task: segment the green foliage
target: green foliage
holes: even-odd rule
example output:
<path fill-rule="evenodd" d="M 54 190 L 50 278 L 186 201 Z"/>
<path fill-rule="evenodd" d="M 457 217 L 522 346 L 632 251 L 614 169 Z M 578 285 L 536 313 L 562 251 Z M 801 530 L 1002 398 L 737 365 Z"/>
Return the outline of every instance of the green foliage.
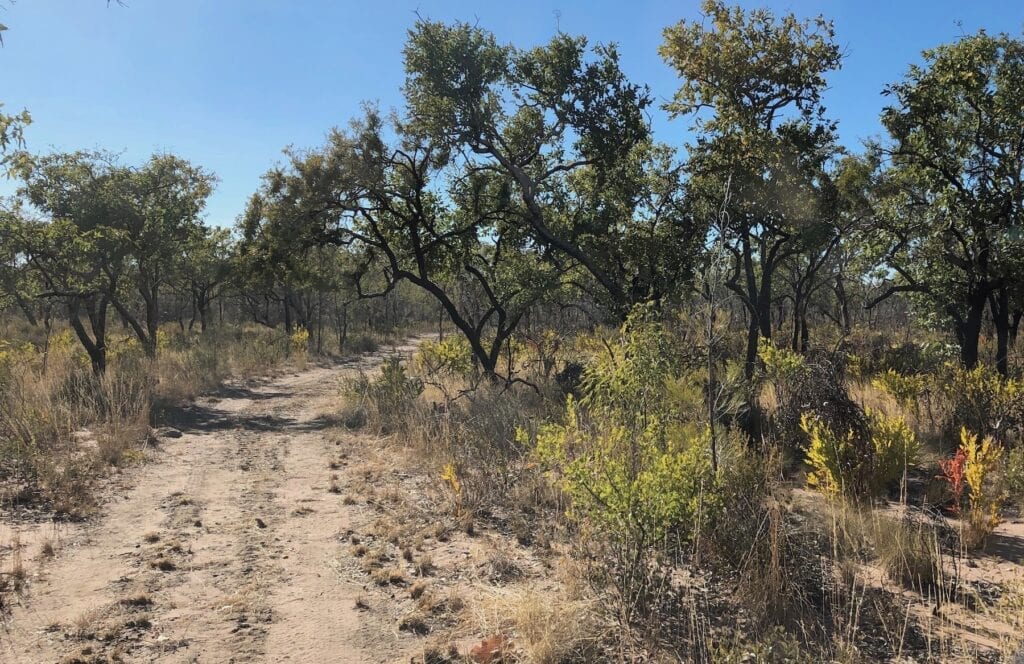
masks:
<path fill-rule="evenodd" d="M 958 426 L 987 435 L 991 435 L 1004 442 L 1010 442 L 1015 434 L 1018 438 L 1024 425 L 1024 379 L 1005 379 L 989 366 L 980 364 L 973 369 L 966 369 L 956 364 L 948 364 L 938 378 L 941 388 L 952 407 L 951 423 L 954 428 Z"/>
<path fill-rule="evenodd" d="M 543 426 L 537 435 L 537 456 L 556 472 L 573 501 L 572 513 L 610 538 L 629 543 L 630 549 L 649 555 L 668 535 L 688 541 L 715 512 L 714 478 L 711 472 L 708 432 L 702 427 L 677 421 L 665 386 L 673 374 L 672 350 L 663 328 L 640 310 L 633 313 L 622 329 L 619 342 L 584 375 L 584 396 L 579 403 L 569 397 L 563 423 Z"/>
<path fill-rule="evenodd" d="M 830 494 L 852 492 L 853 487 L 847 488 L 847 482 L 853 479 L 853 471 L 859 469 L 863 462 L 859 459 L 860 453 L 855 447 L 853 433 L 849 432 L 844 436 L 838 436 L 812 415 L 803 414 L 800 425 L 809 438 L 806 461 L 811 468 L 807 481 L 809 485 Z"/>
<path fill-rule="evenodd" d="M 46 297 L 66 303 L 70 321 L 98 373 L 105 371 L 106 311 L 110 306 L 137 337 L 150 357 L 155 357 L 158 349 L 157 335 L 161 320 L 160 292 L 183 268 L 188 246 L 207 232 L 199 218 L 215 181 L 213 175 L 172 154 L 157 154 L 139 168 L 119 165 L 113 155 L 101 152 L 76 152 L 38 156 L 20 166 L 18 173 L 25 183 L 19 192 L 28 202 L 51 217 L 51 223 L 24 222 L 16 235 L 19 255 L 28 261 L 45 287 Z M 91 332 L 79 323 L 83 308 L 88 314 Z"/>
<path fill-rule="evenodd" d="M 385 360 L 381 367 L 381 374 L 373 379 L 362 372 L 345 387 L 349 397 L 356 401 L 358 412 L 350 418 L 356 423 L 371 422 L 383 433 L 391 433 L 401 429 L 403 425 L 412 421 L 406 417 L 413 409 L 414 403 L 424 389 L 423 382 L 419 379 L 408 375 L 399 358 L 391 357 Z"/>
<path fill-rule="evenodd" d="M 802 356 L 786 348 L 777 347 L 768 339 L 759 339 L 758 355 L 763 364 L 765 378 L 774 383 L 782 383 L 793 380 L 804 373 L 806 366 Z"/>
<path fill-rule="evenodd" d="M 916 411 L 918 401 L 926 388 L 926 378 L 918 375 L 903 375 L 890 368 L 885 373 L 880 374 L 873 379 L 871 383 L 874 387 L 892 396 L 903 408 Z"/>
<path fill-rule="evenodd" d="M 425 341 L 420 343 L 413 359 L 413 365 L 418 372 L 427 376 L 467 377 L 474 371 L 473 357 L 468 343 L 464 336 L 450 336 L 441 341 Z"/>
<path fill-rule="evenodd" d="M 812 471 L 808 475 L 808 484 L 828 494 L 841 494 L 853 497 L 863 497 L 879 495 L 903 475 L 916 461 L 920 448 L 915 435 L 902 418 L 890 418 L 883 413 L 868 410 L 868 441 L 860 440 L 852 430 L 839 436 L 814 416 L 805 414 L 801 418 L 801 428 L 809 437 L 806 460 Z"/>
<path fill-rule="evenodd" d="M 654 545 L 670 534 L 687 539 L 693 536 L 712 513 L 714 500 L 708 437 L 706 432 L 694 427 L 675 427 L 670 435 L 665 435 L 660 422 L 652 420 L 639 432 L 623 427 L 605 428 L 609 423 L 601 421 L 590 427 L 581 426 L 578 405 L 569 398 L 564 425 L 547 425 L 537 435 L 537 453 L 540 459 L 558 469 L 566 490 L 573 501 L 573 515 L 613 538 L 633 539 L 648 546 Z"/>
<path fill-rule="evenodd" d="M 1004 471 L 1004 479 L 1009 498 L 1019 505 L 1024 504 L 1024 447 L 1019 446 L 1010 449 L 1007 455 L 1006 464 Z"/>
<path fill-rule="evenodd" d="M 10 115 L 2 112 L 4 104 L 0 103 L 0 165 L 9 173 L 23 165 L 26 158 L 26 153 L 10 149 L 23 147 L 24 140 L 23 135 L 25 126 L 31 124 L 32 119 L 28 111 L 24 110 L 18 114 Z M 5 28 L 0 24 L 0 35 Z"/>
<path fill-rule="evenodd" d="M 711 225 L 728 249 L 735 275 L 730 286 L 747 310 L 748 329 L 745 374 L 750 379 L 755 374 L 758 338 L 771 338 L 773 289 L 779 268 L 788 261 L 802 287 L 793 291 L 799 321 L 806 317 L 806 290 L 836 247 L 847 223 L 839 216 L 830 163 L 839 153 L 834 124 L 825 117 L 821 99 L 828 73 L 839 67 L 840 53 L 831 24 L 820 17 L 805 22 L 790 14 L 778 17 L 768 10 L 733 8 L 717 0 L 706 0 L 702 6 L 705 20 L 685 20 L 666 29 L 660 54 L 678 73 L 682 84 L 667 107 L 673 115 L 689 114 L 702 138 L 689 149 L 688 205 L 699 217 L 716 220 Z"/>
<path fill-rule="evenodd" d="M 682 210 L 681 170 L 669 148 L 652 143 L 644 110 L 654 101 L 646 87 L 630 83 L 622 70 L 615 45 L 590 46 L 585 38 L 559 33 L 547 43 L 527 50 L 498 42 L 492 33 L 470 24 L 420 20 L 411 31 L 403 53 L 406 71 L 405 96 L 410 112 L 405 127 L 451 157 L 448 167 L 472 187 L 453 197 L 463 215 L 489 209 L 518 212 L 513 224 L 497 223 L 493 236 L 504 246 L 526 240 L 548 260 L 561 265 L 567 259 L 578 266 L 566 285 L 582 284 L 618 316 L 625 316 L 632 304 L 671 296 L 690 278 L 696 249 L 705 236 L 704 226 Z M 479 193 L 495 194 L 502 207 L 478 205 Z"/>
<path fill-rule="evenodd" d="M 990 305 L 993 317 L 1005 322 L 1009 313 L 1006 300 L 1021 294 L 1021 258 L 1024 254 L 1024 236 L 1019 231 L 1023 203 L 1016 182 L 1024 165 L 1024 154 L 1019 148 L 1020 109 L 1024 103 L 1024 42 L 1004 34 L 992 35 L 983 30 L 923 53 L 924 64 L 911 66 L 903 80 L 885 89 L 893 103 L 882 112 L 882 121 L 892 139 L 882 150 L 891 157 L 891 167 L 882 176 L 878 188 L 880 212 L 875 237 L 886 242 L 885 266 L 897 276 L 897 287 L 913 294 L 920 308 L 955 331 L 963 360 L 970 368 L 978 360 L 977 347 L 984 309 Z"/>
<path fill-rule="evenodd" d="M 745 10 L 739 7 L 731 7 L 719 0 L 704 0 L 701 11 L 710 21 L 682 21 L 664 30 L 664 43 L 659 50 L 663 58 L 677 69 L 683 82 L 668 108 L 675 114 L 689 113 L 701 107 L 713 107 L 718 115 L 710 124 L 712 129 L 722 131 L 735 126 L 744 131 L 757 130 L 772 125 L 776 114 L 792 103 L 806 120 L 814 119 L 820 112 L 820 96 L 826 86 L 825 73 L 839 68 L 841 52 L 834 40 L 832 24 L 821 17 L 803 22 L 790 13 L 779 18 L 767 9 Z"/>
<path fill-rule="evenodd" d="M 867 410 L 868 426 L 873 452 L 871 475 L 872 491 L 881 492 L 905 475 L 909 468 L 916 464 L 920 451 L 920 444 L 914 432 L 902 417 L 890 417 L 881 412 Z"/>
<path fill-rule="evenodd" d="M 885 343 L 881 348 L 873 349 L 870 363 L 875 370 L 881 372 L 894 371 L 904 376 L 926 375 L 940 371 L 946 363 L 957 360 L 957 350 L 955 345 L 933 341 L 915 342 L 911 341 L 898 344 Z"/>

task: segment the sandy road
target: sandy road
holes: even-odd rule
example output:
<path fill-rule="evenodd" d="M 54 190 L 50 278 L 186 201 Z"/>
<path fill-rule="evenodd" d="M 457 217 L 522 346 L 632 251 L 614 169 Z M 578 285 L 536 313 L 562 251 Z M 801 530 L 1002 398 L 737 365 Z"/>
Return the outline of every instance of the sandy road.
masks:
<path fill-rule="evenodd" d="M 331 422 L 323 415 L 326 404 L 336 403 L 343 377 L 380 365 L 384 352 L 345 364 L 313 368 L 258 384 L 233 384 L 183 410 L 175 422 L 183 437 L 163 440 L 154 462 L 139 469 L 128 490 L 105 506 L 101 518 L 62 532 L 55 559 L 44 563 L 0 635 L 0 661 L 14 663 L 74 661 L 188 662 L 385 662 L 400 656 L 393 641 L 383 644 L 354 605 L 362 587 L 334 571 L 353 515 L 349 506 L 329 488 L 334 471 L 327 469 L 336 445 L 324 432 Z M 409 353 L 408 345 L 392 352 Z"/>

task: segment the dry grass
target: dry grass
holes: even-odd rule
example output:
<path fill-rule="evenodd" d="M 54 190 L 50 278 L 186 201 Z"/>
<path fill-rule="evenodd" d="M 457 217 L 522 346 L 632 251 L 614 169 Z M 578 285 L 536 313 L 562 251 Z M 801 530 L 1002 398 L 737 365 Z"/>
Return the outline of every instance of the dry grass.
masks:
<path fill-rule="evenodd" d="M 404 571 L 398 567 L 382 568 L 373 571 L 370 576 L 376 584 L 380 586 L 393 585 L 398 585 L 404 583 L 405 579 Z"/>
<path fill-rule="evenodd" d="M 166 340 L 155 360 L 147 359 L 136 342 L 126 336 L 109 339 L 108 368 L 102 378 L 93 375 L 73 335 L 65 331 L 5 353 L 0 361 L 0 504 L 35 503 L 63 515 L 82 518 L 95 510 L 94 485 L 107 468 L 144 460 L 151 424 L 160 419 L 165 411 L 217 386 L 226 376 L 263 374 L 287 361 L 287 340 L 280 334 L 243 328 L 213 331 L 205 336 L 185 335 L 168 326 Z"/>
<path fill-rule="evenodd" d="M 522 654 L 523 664 L 561 664 L 569 662 L 590 662 L 600 658 L 600 647 L 607 635 L 605 622 L 593 601 L 571 598 L 539 588 L 496 588 L 479 589 L 466 611 L 466 623 L 475 633 L 507 635 Z"/>

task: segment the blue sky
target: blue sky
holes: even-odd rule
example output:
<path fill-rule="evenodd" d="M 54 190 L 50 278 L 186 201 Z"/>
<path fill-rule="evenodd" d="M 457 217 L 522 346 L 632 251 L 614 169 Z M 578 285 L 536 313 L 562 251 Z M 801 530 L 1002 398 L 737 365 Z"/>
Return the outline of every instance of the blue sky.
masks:
<path fill-rule="evenodd" d="M 217 173 L 221 181 L 206 210 L 210 223 L 231 225 L 258 184 L 260 175 L 279 160 L 282 147 L 318 145 L 329 128 L 358 115 L 362 100 L 378 101 L 384 108 L 399 105 L 402 80 L 401 48 L 416 11 L 426 18 L 469 20 L 495 32 L 499 39 L 525 47 L 545 42 L 559 26 L 570 34 L 585 34 L 594 42 L 618 42 L 626 71 L 634 81 L 647 83 L 660 100 L 668 99 L 677 87 L 675 76 L 656 54 L 663 28 L 681 19 L 698 17 L 700 1 L 521 0 L 490 2 L 423 0 L 128 0 L 125 6 L 93 0 L 0 0 L 0 22 L 8 26 L 0 56 L 0 99 L 8 112 L 28 108 L 35 121 L 25 134 L 31 151 L 102 148 L 124 153 L 124 161 L 139 162 L 155 151 L 172 151 Z M 862 139 L 878 134 L 882 86 L 901 77 L 922 50 L 981 28 L 1020 35 L 1024 21 L 1024 2 L 997 1 L 819 0 L 762 1 L 745 6 L 769 6 L 779 13 L 790 10 L 806 17 L 820 12 L 833 20 L 846 56 L 843 69 L 831 77 L 826 102 L 846 145 L 856 148 Z M 652 112 L 658 140 L 681 145 L 686 138 L 687 120 L 667 121 L 660 109 Z M 14 184 L 0 182 L 0 192 L 11 193 Z"/>

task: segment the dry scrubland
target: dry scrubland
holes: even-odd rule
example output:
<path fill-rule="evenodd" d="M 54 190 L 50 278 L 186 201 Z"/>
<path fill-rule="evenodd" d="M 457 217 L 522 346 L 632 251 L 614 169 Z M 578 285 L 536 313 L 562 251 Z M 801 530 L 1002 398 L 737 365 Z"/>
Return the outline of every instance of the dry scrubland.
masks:
<path fill-rule="evenodd" d="M 76 519 L 89 516 L 96 507 L 94 489 L 110 469 L 119 469 L 144 460 L 147 444 L 153 440 L 151 425 L 164 421 L 166 411 L 220 385 L 224 378 L 254 376 L 305 360 L 307 339 L 257 327 L 240 328 L 199 335 L 182 333 L 171 326 L 161 332 L 159 358 L 148 358 L 134 337 L 123 335 L 111 339 L 108 371 L 98 376 L 91 370 L 87 357 L 69 331 L 49 333 L 41 328 L 15 324 L 4 329 L 0 352 L 0 500 L 7 507 L 44 508 L 61 517 Z M 349 346 L 355 353 L 377 345 L 371 337 L 354 337 Z"/>
<path fill-rule="evenodd" d="M 318 600 L 322 630 L 337 622 L 342 649 L 359 644 L 357 661 L 785 661 L 1000 661 L 1017 651 L 1024 604 L 1024 527 L 1017 515 L 1024 485 L 1024 460 L 1018 452 L 1024 413 L 1020 381 L 1001 379 L 988 369 L 961 370 L 939 343 L 890 343 L 874 333 L 856 333 L 834 352 L 799 355 L 764 345 L 761 369 L 750 386 L 725 370 L 713 429 L 706 424 L 706 358 L 688 341 L 700 328 L 685 319 L 658 320 L 640 312 L 623 326 L 561 336 L 544 331 L 514 344 L 510 356 L 520 383 L 495 383 L 479 373 L 459 336 L 422 335 L 398 352 L 349 363 L 310 357 L 306 338 L 250 329 L 225 330 L 201 340 L 167 332 L 158 361 L 146 360 L 128 341 L 99 379 L 64 337 L 4 347 L 2 410 L 5 518 L 22 524 L 4 545 L 4 607 L 18 623 L 61 574 L 61 558 L 83 565 L 75 535 L 58 525 L 26 525 L 46 514 L 93 523 L 124 517 L 123 507 L 103 507 L 153 465 L 156 478 L 175 474 L 174 446 L 190 447 L 197 463 L 217 465 L 217 454 L 202 447 L 247 427 L 266 435 L 267 476 L 278 502 L 245 504 L 258 521 L 288 517 L 268 531 L 291 539 L 307 529 L 324 537 L 282 549 L 269 538 L 238 564 L 260 565 L 305 548 L 316 569 L 339 580 L 333 597 L 320 576 L 292 591 Z M 155 652 L 171 658 L 160 600 L 180 584 L 198 584 L 203 547 L 190 522 L 219 499 L 184 490 L 154 497 L 171 516 L 137 538 L 139 579 L 100 609 L 82 597 L 76 614 L 48 627 L 48 642 L 72 661 L 144 661 Z M 227 380 L 268 373 L 312 377 L 262 385 L 270 415 L 247 415 L 220 425 L 191 412 L 190 400 Z M 267 657 L 276 624 L 289 625 L 284 585 L 249 591 L 248 612 L 263 612 L 268 636 L 228 643 L 229 652 Z M 316 448 L 311 498 L 294 493 L 290 458 Z M 214 631 L 252 622 L 243 609 L 205 628 Z M 751 443 L 739 425 L 754 416 L 759 434 Z M 204 642 L 194 636 L 171 641 L 186 652 Z M 283 384 L 313 391 L 289 401 Z M 311 636 L 309 657 L 330 643 Z M 159 428 L 161 422 L 176 422 L 185 436 Z M 212 404 L 245 393 L 231 388 Z"/>
<path fill-rule="evenodd" d="M 134 166 L 103 150 L 33 155 L 22 148 L 28 113 L 0 116 L 0 167 L 20 182 L 15 197 L 0 204 L 0 339 L 0 659 L 22 662 L 338 661 L 439 663 L 1020 661 L 1024 607 L 1024 389 L 1019 334 L 1024 308 L 1024 39 L 983 29 L 926 50 L 885 92 L 878 118 L 885 136 L 855 149 L 843 144 L 824 99 L 846 53 L 830 21 L 703 1 L 700 16 L 665 27 L 657 52 L 677 76 L 677 90 L 653 90 L 623 72 L 618 49 L 558 31 L 545 45 L 514 46 L 474 23 L 416 19 L 406 35 L 401 105 L 391 114 L 372 105 L 314 148 L 292 148 L 258 183 L 232 229 L 206 225 L 202 212 L 218 178 L 182 157 L 161 152 Z M 662 145 L 653 131 L 655 107 L 693 130 L 690 145 Z"/>
<path fill-rule="evenodd" d="M 763 347 L 763 366 L 752 387 L 761 431 L 753 444 L 735 426 L 744 413 L 743 382 L 724 383 L 715 433 L 707 426 L 702 356 L 684 350 L 695 331 L 683 321 L 658 323 L 635 316 L 619 331 L 603 330 L 565 340 L 545 333 L 515 349 L 527 387 L 482 385 L 458 339 L 424 343 L 406 367 L 388 362 L 380 376 L 355 383 L 345 425 L 388 436 L 428 463 L 449 499 L 448 518 L 464 534 L 499 540 L 482 587 L 459 589 L 465 605 L 455 628 L 420 611 L 437 645 L 425 661 L 462 661 L 443 646 L 467 631 L 486 638 L 478 648 L 508 647 L 510 661 L 546 662 L 647 660 L 723 661 L 1000 661 L 1019 649 L 1022 526 L 1016 512 L 1022 495 L 1020 439 L 1024 413 L 1020 381 L 1004 381 L 984 366 L 967 372 L 945 358 L 939 344 L 890 344 L 874 334 L 857 334 L 837 352 L 800 355 Z M 418 547 L 424 537 L 404 516 L 391 523 L 389 556 Z M 370 556 L 365 570 L 380 582 L 390 567 Z"/>

